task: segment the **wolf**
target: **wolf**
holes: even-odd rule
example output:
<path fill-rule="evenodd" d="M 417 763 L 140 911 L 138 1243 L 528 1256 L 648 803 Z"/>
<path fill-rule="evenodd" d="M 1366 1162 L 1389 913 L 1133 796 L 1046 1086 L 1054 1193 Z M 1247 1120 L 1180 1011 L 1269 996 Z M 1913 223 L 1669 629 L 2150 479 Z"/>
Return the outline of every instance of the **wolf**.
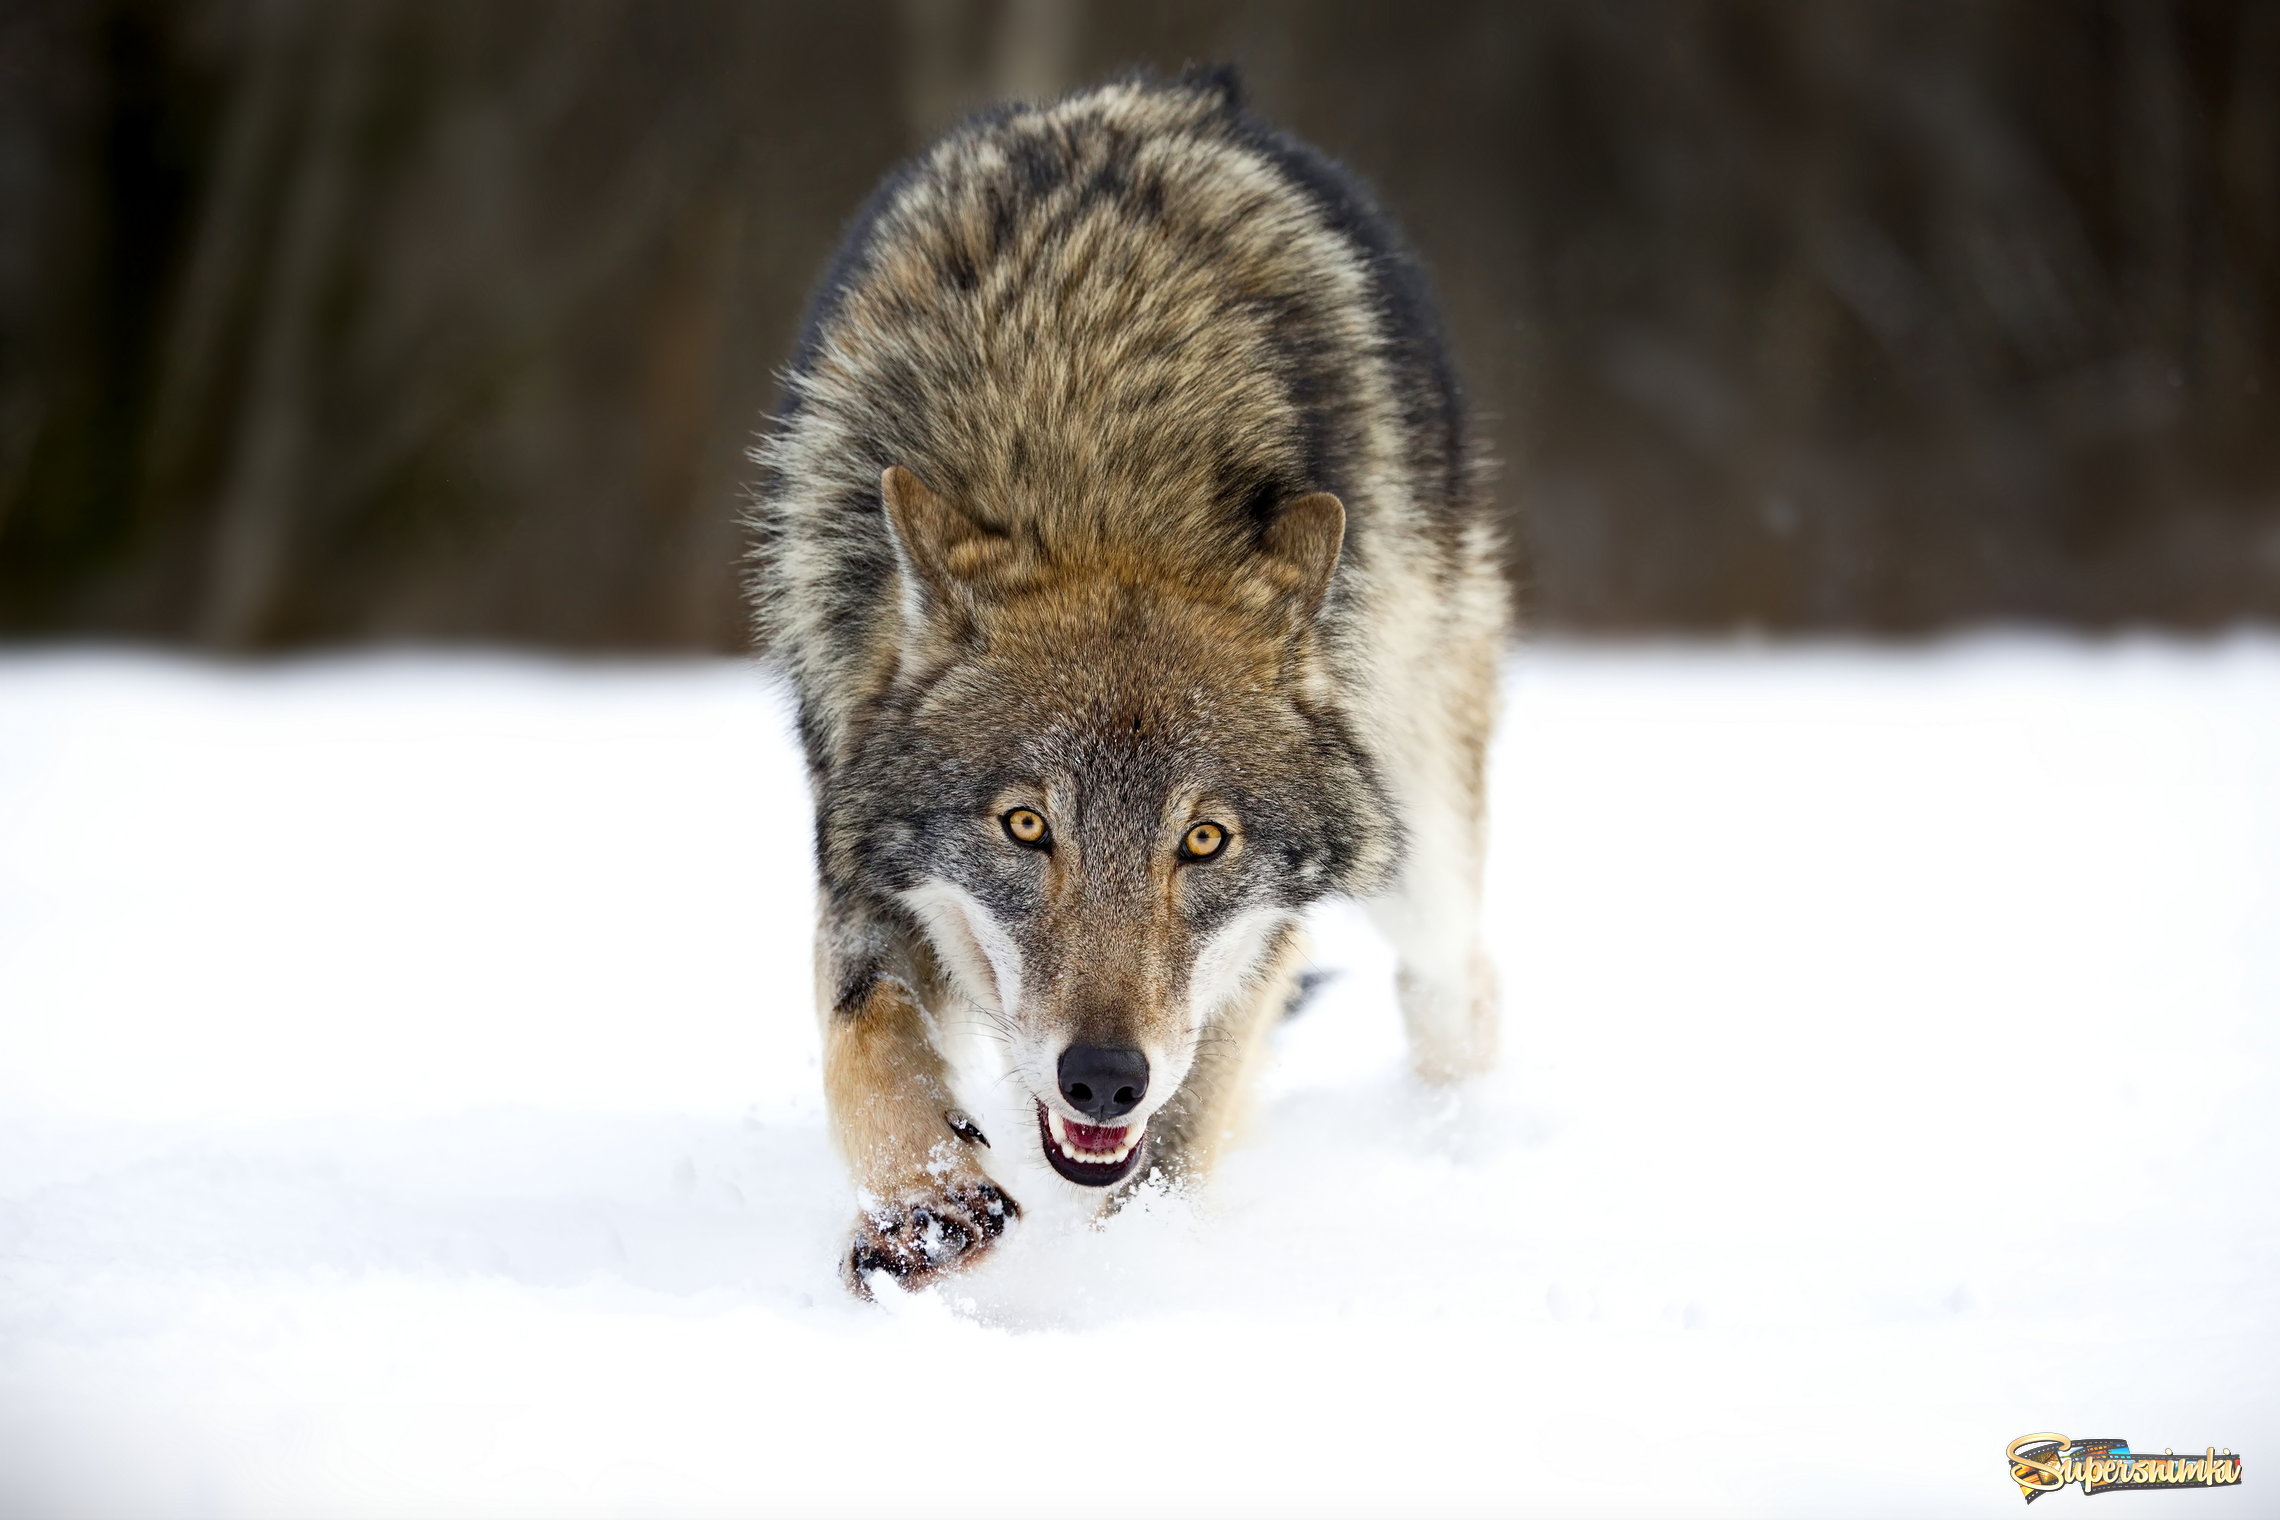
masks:
<path fill-rule="evenodd" d="M 1397 994 L 1416 1070 L 1439 1083 L 1487 1068 L 1496 1051 L 1496 992 L 1480 935 L 1485 763 L 1510 612 L 1483 459 L 1420 267 L 1369 195 L 1330 158 L 1261 122 L 1225 71 L 1121 79 L 1045 105 L 1000 107 L 953 130 L 888 178 L 852 222 L 814 300 L 756 459 L 750 584 L 760 645 L 788 679 L 813 790 L 819 915 L 816 965 L 829 1119 L 860 1199 L 840 1269 L 859 1295 L 879 1270 L 912 1285 L 975 1261 L 1019 1216 L 997 1148 L 956 1100 L 952 1049 L 964 1035 L 989 1041 L 1036 1117 L 1033 1143 L 1058 1179 L 1112 1201 L 1138 1177 L 1199 1178 L 1233 1129 L 1265 1036 L 1304 970 L 1304 910 L 1331 895 L 1361 900 L 1398 953 Z"/>

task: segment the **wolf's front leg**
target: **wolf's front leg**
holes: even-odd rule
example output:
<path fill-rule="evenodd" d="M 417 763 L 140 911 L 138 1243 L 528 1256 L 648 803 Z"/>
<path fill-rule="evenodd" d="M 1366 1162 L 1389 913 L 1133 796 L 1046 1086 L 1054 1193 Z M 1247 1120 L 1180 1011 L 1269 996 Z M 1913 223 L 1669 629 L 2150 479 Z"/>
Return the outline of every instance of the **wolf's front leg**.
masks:
<path fill-rule="evenodd" d="M 1494 968 L 1479 941 L 1478 864 L 1442 858 L 1456 851 L 1430 848 L 1417 850 L 1399 896 L 1373 904 L 1373 916 L 1392 941 L 1399 957 L 1396 985 L 1413 1064 L 1418 1074 L 1433 1083 L 1448 1083 L 1487 1071 L 1495 1064 L 1498 1043 L 1497 992 Z"/>
<path fill-rule="evenodd" d="M 971 1263 L 1018 1217 L 1018 1206 L 990 1180 L 979 1165 L 975 1150 L 989 1141 L 954 1105 L 944 1063 L 930 1036 L 916 996 L 901 979 L 876 974 L 825 1012 L 824 1061 L 827 1098 L 834 1135 L 856 1181 L 862 1203 L 842 1269 L 850 1290 L 868 1298 L 868 1274 L 881 1269 L 910 1285 Z"/>
<path fill-rule="evenodd" d="M 1482 946 L 1480 930 L 1485 834 L 1484 761 L 1486 737 L 1485 728 L 1454 738 L 1432 762 L 1414 765 L 1405 779 L 1411 819 L 1410 851 L 1395 889 L 1371 904 L 1372 916 L 1398 952 L 1397 990 L 1415 1070 L 1428 1081 L 1444 1084 L 1483 1072 L 1495 1065 L 1498 1041 L 1498 1000 L 1494 967 Z M 1484 726 L 1494 704 L 1484 697 L 1473 709 Z"/>
<path fill-rule="evenodd" d="M 1293 1005 L 1306 955 L 1306 938 L 1296 926 L 1286 928 L 1240 992 L 1217 1009 L 1199 1037 L 1194 1063 L 1180 1090 L 1150 1124 L 1150 1161 L 1172 1178 L 1202 1182 L 1220 1153 L 1237 1138 L 1251 1107 L 1270 1032 Z"/>

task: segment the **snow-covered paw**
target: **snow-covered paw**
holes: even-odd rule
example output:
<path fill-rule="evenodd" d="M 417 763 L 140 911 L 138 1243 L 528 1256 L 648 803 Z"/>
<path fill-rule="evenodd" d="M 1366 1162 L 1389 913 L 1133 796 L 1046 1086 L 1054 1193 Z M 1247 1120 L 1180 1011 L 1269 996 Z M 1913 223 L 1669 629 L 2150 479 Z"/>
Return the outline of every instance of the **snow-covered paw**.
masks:
<path fill-rule="evenodd" d="M 1476 951 L 1468 977 L 1438 978 L 1406 966 L 1397 971 L 1397 989 L 1408 1033 L 1413 1065 L 1420 1076 L 1434 1085 L 1448 1085 L 1488 1071 L 1496 1064 L 1498 1041 L 1497 991 L 1494 967 Z"/>
<path fill-rule="evenodd" d="M 1017 1203 L 993 1183 L 978 1178 L 863 1210 L 859 1217 L 842 1269 L 849 1288 L 860 1297 L 870 1298 L 869 1275 L 883 1270 L 905 1286 L 917 1286 L 943 1273 L 959 1270 L 976 1260 L 1020 1213 Z"/>

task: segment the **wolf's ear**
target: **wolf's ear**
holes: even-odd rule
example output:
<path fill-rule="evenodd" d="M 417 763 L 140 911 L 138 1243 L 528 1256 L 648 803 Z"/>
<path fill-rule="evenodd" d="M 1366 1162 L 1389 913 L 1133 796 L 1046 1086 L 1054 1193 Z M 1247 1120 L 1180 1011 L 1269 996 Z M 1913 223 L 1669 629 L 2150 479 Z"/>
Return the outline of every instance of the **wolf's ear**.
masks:
<path fill-rule="evenodd" d="M 979 521 L 926 486 L 912 471 L 898 465 L 883 470 L 880 480 L 881 494 L 906 573 L 915 575 L 925 596 L 935 602 L 963 603 L 981 582 L 1006 569 L 1014 548 L 1009 536 Z"/>
<path fill-rule="evenodd" d="M 1337 565 L 1345 531 L 1345 511 L 1338 497 L 1328 492 L 1314 492 L 1285 502 L 1263 532 L 1260 546 L 1289 587 L 1304 620 L 1310 620 L 1320 608 Z"/>

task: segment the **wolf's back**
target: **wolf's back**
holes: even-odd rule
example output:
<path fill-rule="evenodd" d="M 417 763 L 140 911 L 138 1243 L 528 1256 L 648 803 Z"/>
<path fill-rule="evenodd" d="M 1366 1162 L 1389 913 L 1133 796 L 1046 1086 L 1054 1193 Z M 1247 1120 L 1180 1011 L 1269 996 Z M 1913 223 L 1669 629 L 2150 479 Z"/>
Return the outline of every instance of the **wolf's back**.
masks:
<path fill-rule="evenodd" d="M 1247 551 L 1278 504 L 1314 489 L 1336 492 L 1347 506 L 1347 543 L 1329 616 L 1365 617 L 1374 561 L 1427 559 L 1452 580 L 1474 575 L 1489 543 L 1474 447 L 1422 274 L 1364 191 L 1334 163 L 1251 117 L 1227 74 L 1191 74 L 1169 82 L 1127 79 L 1039 108 L 1003 108 L 959 127 L 889 178 L 852 225 L 816 298 L 788 376 L 784 405 L 761 449 L 753 589 L 762 642 L 793 675 L 814 755 L 844 686 L 878 667 L 878 643 L 895 625 L 896 565 L 878 489 L 881 470 L 900 464 L 983 520 L 1033 541 L 1062 565 L 1139 556 L 1167 570 Z"/>

